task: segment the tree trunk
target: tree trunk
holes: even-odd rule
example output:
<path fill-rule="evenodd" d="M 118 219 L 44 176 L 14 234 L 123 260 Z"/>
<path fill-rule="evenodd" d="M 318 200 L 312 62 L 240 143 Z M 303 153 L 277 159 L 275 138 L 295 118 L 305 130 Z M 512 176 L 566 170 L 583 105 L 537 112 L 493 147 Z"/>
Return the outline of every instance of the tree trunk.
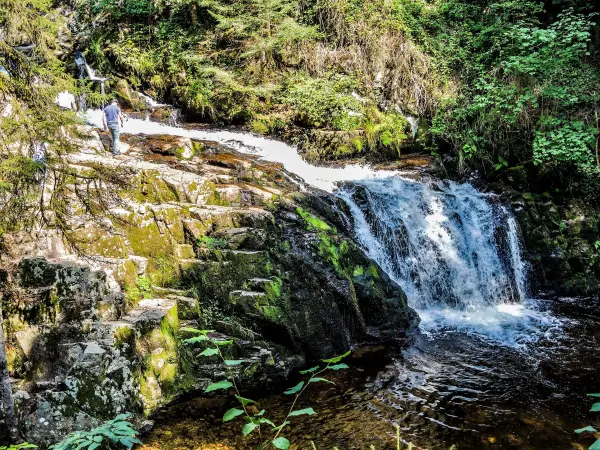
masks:
<path fill-rule="evenodd" d="M 3 317 L 2 313 L 1 294 L 0 296 L 0 397 L 3 403 L 4 417 L 5 422 L 8 428 L 10 438 L 16 443 L 18 439 L 18 421 L 15 413 L 13 397 L 9 374 L 5 337 L 4 336 Z"/>

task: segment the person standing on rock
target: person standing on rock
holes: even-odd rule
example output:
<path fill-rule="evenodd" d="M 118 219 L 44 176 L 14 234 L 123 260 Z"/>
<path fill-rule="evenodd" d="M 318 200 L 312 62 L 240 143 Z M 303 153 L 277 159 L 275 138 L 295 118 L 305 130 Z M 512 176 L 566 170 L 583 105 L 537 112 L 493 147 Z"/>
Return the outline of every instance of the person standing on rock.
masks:
<path fill-rule="evenodd" d="M 120 127 L 124 127 L 124 117 L 118 104 L 118 100 L 114 99 L 103 111 L 103 119 L 104 131 L 110 131 L 112 140 L 112 152 L 115 156 L 120 154 L 119 147 Z"/>

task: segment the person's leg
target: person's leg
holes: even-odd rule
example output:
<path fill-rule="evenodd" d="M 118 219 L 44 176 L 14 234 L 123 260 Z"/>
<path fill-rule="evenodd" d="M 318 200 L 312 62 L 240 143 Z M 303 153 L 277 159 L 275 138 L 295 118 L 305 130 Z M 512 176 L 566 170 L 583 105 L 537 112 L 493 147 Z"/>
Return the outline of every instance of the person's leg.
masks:
<path fill-rule="evenodd" d="M 119 150 L 119 146 L 120 130 L 118 124 L 110 124 L 109 127 L 111 133 L 112 143 L 112 153 L 116 155 L 120 154 Z"/>

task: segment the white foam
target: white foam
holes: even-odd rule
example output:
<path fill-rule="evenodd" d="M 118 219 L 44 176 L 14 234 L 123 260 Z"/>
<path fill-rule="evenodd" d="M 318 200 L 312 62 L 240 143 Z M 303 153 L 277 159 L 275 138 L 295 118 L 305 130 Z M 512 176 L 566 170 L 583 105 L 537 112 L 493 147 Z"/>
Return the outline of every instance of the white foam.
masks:
<path fill-rule="evenodd" d="M 416 309 L 421 319 L 420 328 L 427 335 L 433 336 L 438 333 L 460 332 L 483 339 L 491 343 L 514 348 L 523 348 L 543 337 L 547 337 L 561 329 L 563 323 L 543 308 L 542 304 L 535 300 L 529 299 L 520 304 L 510 303 L 505 303 L 493 306 L 482 307 L 475 310 L 468 311 L 450 308 Z"/>
<path fill-rule="evenodd" d="M 169 105 L 161 103 L 160 103 L 153 99 L 149 96 L 141 92 L 137 92 L 138 96 L 144 100 L 147 104 L 148 106 L 152 108 L 166 107 Z"/>
<path fill-rule="evenodd" d="M 366 165 L 354 164 L 334 167 L 316 166 L 310 164 L 303 160 L 296 148 L 279 141 L 269 139 L 249 133 L 218 130 L 191 130 L 138 119 L 129 119 L 122 130 L 123 133 L 138 134 L 164 134 L 206 140 L 210 140 L 225 144 L 241 152 L 256 155 L 266 160 L 282 164 L 286 170 L 300 177 L 308 184 L 332 193 L 338 183 L 347 181 L 362 180 L 372 178 L 385 178 L 396 175 L 396 171 L 378 171 Z M 102 127 L 102 112 L 98 110 L 92 110 L 87 113 L 87 121 L 98 127 Z"/>

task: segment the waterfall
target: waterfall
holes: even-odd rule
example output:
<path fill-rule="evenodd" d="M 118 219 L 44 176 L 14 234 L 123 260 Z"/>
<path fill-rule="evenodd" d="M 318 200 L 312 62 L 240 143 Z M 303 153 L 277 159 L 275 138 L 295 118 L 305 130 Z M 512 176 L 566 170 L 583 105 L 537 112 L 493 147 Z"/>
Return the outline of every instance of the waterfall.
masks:
<path fill-rule="evenodd" d="M 356 239 L 364 249 L 406 292 L 410 305 L 418 311 L 422 329 L 427 332 L 437 329 L 465 331 L 504 345 L 517 347 L 533 340 L 558 322 L 541 304 L 526 296 L 527 264 L 522 260 L 517 223 L 508 209 L 499 204 L 495 196 L 479 192 L 472 185 L 441 181 L 427 183 L 406 179 L 398 171 L 378 170 L 368 166 L 355 164 L 328 166 L 315 166 L 305 161 L 294 147 L 279 141 L 248 133 L 222 130 L 184 128 L 132 118 L 125 123 L 123 133 L 164 134 L 215 141 L 241 152 L 255 155 L 267 161 L 279 163 L 288 171 L 303 179 L 306 184 L 330 192 L 344 200 L 348 205 Z M 87 112 L 86 121 L 98 127 L 102 126 L 102 111 L 96 110 Z"/>
<path fill-rule="evenodd" d="M 556 320 L 535 301 L 526 296 L 527 265 L 522 258 L 517 222 L 509 210 L 500 204 L 495 196 L 479 192 L 471 185 L 445 181 L 419 182 L 398 176 L 389 178 L 347 182 L 335 193 L 346 202 L 353 220 L 356 239 L 363 248 L 403 289 L 411 306 L 417 310 L 421 319 L 421 329 L 426 332 L 438 330 L 462 331 L 508 346 L 519 347 L 534 340 L 551 327 L 556 326 Z"/>
<path fill-rule="evenodd" d="M 91 81 L 100 83 L 101 94 L 105 96 L 105 82 L 109 79 L 107 78 L 96 75 L 95 71 L 87 62 L 84 56 L 79 50 L 74 53 L 74 60 L 79 72 L 77 77 L 80 79 L 84 79 L 87 75 L 87 78 Z M 79 97 L 79 109 L 84 112 L 87 110 L 87 100 L 83 92 Z"/>
<path fill-rule="evenodd" d="M 375 182 L 368 181 L 347 185 L 338 194 L 349 204 L 354 218 L 357 238 L 370 255 L 403 287 L 413 306 L 419 309 L 449 307 L 467 311 L 498 304 L 521 302 L 524 289 L 517 287 L 524 281 L 524 275 L 515 273 L 524 269 L 518 250 L 518 238 L 515 224 L 507 219 L 506 210 L 490 201 L 489 197 L 478 192 L 471 185 L 449 182 L 428 184 L 397 177 Z"/>

